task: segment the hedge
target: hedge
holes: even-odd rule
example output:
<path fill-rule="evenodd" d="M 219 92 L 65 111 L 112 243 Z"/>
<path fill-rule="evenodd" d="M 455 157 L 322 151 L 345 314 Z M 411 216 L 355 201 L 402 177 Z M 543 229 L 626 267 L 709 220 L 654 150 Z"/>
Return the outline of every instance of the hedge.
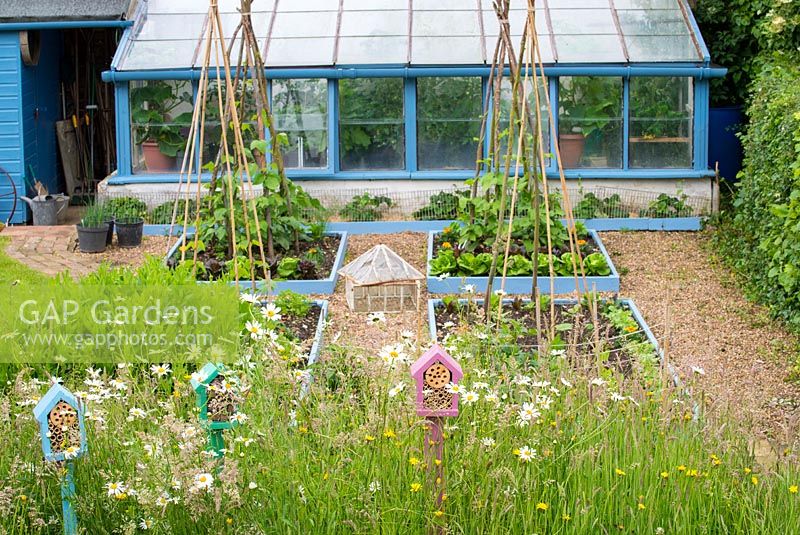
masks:
<path fill-rule="evenodd" d="M 784 320 L 796 330 L 800 330 L 800 57 L 796 54 L 777 54 L 764 62 L 753 84 L 748 112 L 750 124 L 742 136 L 745 159 L 735 194 L 733 215 L 716 236 L 725 257 L 746 282 L 745 287 L 750 295 L 769 306 L 774 314 Z"/>

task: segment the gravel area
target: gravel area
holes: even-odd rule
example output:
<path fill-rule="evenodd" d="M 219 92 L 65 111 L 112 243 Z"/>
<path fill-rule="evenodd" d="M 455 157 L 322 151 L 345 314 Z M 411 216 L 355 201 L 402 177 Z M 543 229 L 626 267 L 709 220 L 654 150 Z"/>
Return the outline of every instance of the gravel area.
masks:
<path fill-rule="evenodd" d="M 667 357 L 682 377 L 703 399 L 709 409 L 719 413 L 730 412 L 739 418 L 758 436 L 766 436 L 781 444 L 793 443 L 800 423 L 800 384 L 788 380 L 791 366 L 800 349 L 800 339 L 786 332 L 777 322 L 770 320 L 766 310 L 747 301 L 726 269 L 713 261 L 707 235 L 703 233 L 604 232 L 601 236 L 622 276 L 621 295 L 633 299 L 667 352 Z M 366 356 L 376 355 L 384 345 L 400 341 L 403 329 L 419 334 L 423 342 L 428 340 L 426 305 L 428 297 L 424 290 L 419 315 L 413 312 L 386 315 L 386 323 L 367 324 L 367 315 L 350 311 L 344 299 L 344 283 L 340 282 L 335 295 L 327 297 L 331 303 L 326 342 L 357 349 Z M 424 233 L 405 232 L 400 234 L 351 236 L 348 241 L 348 262 L 375 245 L 383 242 L 421 271 L 425 270 L 426 237 Z M 692 371 L 692 367 L 703 369 L 705 376 Z"/>
<path fill-rule="evenodd" d="M 384 345 L 399 342 L 403 331 L 407 330 L 419 335 L 422 342 L 428 341 L 427 308 L 428 297 L 423 280 L 419 314 L 415 311 L 385 314 L 386 322 L 368 323 L 366 313 L 351 312 L 346 302 L 344 292 L 344 281 L 340 278 L 335 295 L 326 297 L 330 302 L 329 319 L 332 323 L 326 333 L 326 344 L 333 343 L 360 350 L 365 356 L 376 355 Z M 357 235 L 348 237 L 348 248 L 345 263 L 349 262 L 376 245 L 385 244 L 420 271 L 425 273 L 427 233 L 405 232 L 404 233 L 380 235 Z"/>
<path fill-rule="evenodd" d="M 621 275 L 621 295 L 632 298 L 663 345 L 667 342 L 667 357 L 685 380 L 693 384 L 696 391 L 702 391 L 708 408 L 735 414 L 759 435 L 766 435 L 782 444 L 789 444 L 796 438 L 800 409 L 800 384 L 788 380 L 791 366 L 800 349 L 800 341 L 771 320 L 765 309 L 747 301 L 735 284 L 729 271 L 714 261 L 707 233 L 604 232 L 601 236 Z M 693 366 L 701 368 L 705 375 L 692 371 Z"/>
<path fill-rule="evenodd" d="M 113 243 L 107 247 L 103 253 L 82 253 L 78 247 L 77 236 L 73 237 L 71 249 L 76 256 L 95 261 L 98 265 L 103 262 L 108 262 L 113 265 L 118 266 L 124 265 L 138 267 L 144 262 L 147 256 L 158 256 L 163 257 L 168 251 L 170 246 L 176 241 L 176 237 L 158 236 L 143 236 L 142 243 L 139 247 L 129 248 L 125 248 L 119 247 L 115 236 Z"/>

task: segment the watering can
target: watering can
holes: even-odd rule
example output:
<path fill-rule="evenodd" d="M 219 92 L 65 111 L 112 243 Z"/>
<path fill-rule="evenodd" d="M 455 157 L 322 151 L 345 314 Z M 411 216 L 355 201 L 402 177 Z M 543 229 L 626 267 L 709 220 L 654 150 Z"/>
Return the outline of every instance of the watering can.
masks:
<path fill-rule="evenodd" d="M 36 226 L 53 226 L 58 224 L 58 216 L 68 204 L 69 197 L 65 195 L 41 195 L 31 198 L 20 196 L 20 199 L 26 202 L 30 207 L 33 217 L 33 224 Z"/>

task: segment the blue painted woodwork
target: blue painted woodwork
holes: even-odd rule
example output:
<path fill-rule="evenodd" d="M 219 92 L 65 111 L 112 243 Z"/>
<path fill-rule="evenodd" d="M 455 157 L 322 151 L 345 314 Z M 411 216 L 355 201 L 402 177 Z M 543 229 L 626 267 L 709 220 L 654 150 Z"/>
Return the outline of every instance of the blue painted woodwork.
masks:
<path fill-rule="evenodd" d="M 628 308 L 644 333 L 649 342 L 653 345 L 660 358 L 663 358 L 663 353 L 655 336 L 638 309 L 631 299 L 623 298 L 617 301 Z M 442 299 L 428 299 L 428 308 L 429 333 L 431 340 L 436 341 L 438 336 L 435 318 L 436 307 L 442 304 Z M 557 299 L 553 299 L 556 305 L 574 305 L 578 303 L 573 299 Z M 504 304 L 512 304 L 513 300 L 505 299 Z M 467 303 L 466 298 L 459 301 L 463 304 Z M 476 300 L 477 304 L 482 304 L 483 300 Z"/>
<path fill-rule="evenodd" d="M 258 291 L 271 295 L 275 295 L 287 289 L 300 294 L 333 294 L 339 277 L 338 271 L 343 265 L 347 247 L 348 232 L 330 231 L 324 235 L 340 235 L 340 242 L 331 272 L 326 278 L 315 280 L 272 280 L 272 288 L 266 288 L 266 281 L 257 280 L 255 286 Z M 184 237 L 180 236 L 170 249 L 165 257 L 164 262 L 178 253 L 179 249 L 183 242 Z M 152 225 L 153 229 L 148 232 L 163 233 L 168 232 L 169 225 Z M 242 278 L 239 282 L 240 289 L 253 289 L 253 282 Z M 185 238 L 186 242 L 194 236 L 194 229 L 189 229 Z M 181 234 L 182 226 L 176 226 L 175 234 Z M 208 283 L 205 281 L 198 281 L 198 283 Z"/>
<path fill-rule="evenodd" d="M 741 105 L 732 107 L 711 108 L 709 116 L 708 167 L 713 169 L 718 161 L 721 177 L 729 181 L 735 181 L 742 166 L 743 153 L 741 142 L 737 135 L 742 130 L 744 122 L 744 116 Z"/>
<path fill-rule="evenodd" d="M 80 449 L 70 458 L 77 458 L 83 456 L 87 450 L 87 445 L 83 406 L 73 394 L 61 385 L 55 383 L 39 401 L 33 410 L 34 417 L 39 425 L 43 453 L 46 461 L 62 461 L 66 460 L 64 452 L 54 453 L 49 436 L 48 419 L 50 412 L 62 400 L 77 411 L 80 434 Z"/>
<path fill-rule="evenodd" d="M 41 56 L 38 66 L 24 66 L 20 56 L 19 34 L 15 31 L 0 31 L 0 167 L 10 174 L 20 196 L 32 192 L 26 183 L 25 177 L 32 183 L 31 168 L 36 177 L 53 193 L 61 193 L 57 160 L 57 144 L 55 124 L 59 117 L 59 85 L 60 33 L 56 31 L 41 31 Z M 18 201 L 12 224 L 24 223 L 28 218 L 28 208 L 24 202 Z M 10 198 L 0 198 L 0 221 L 5 222 L 8 218 L 13 202 Z M 0 195 L 10 191 L 10 187 L 5 185 L 5 176 L 0 181 Z"/>
<path fill-rule="evenodd" d="M 573 68 L 568 74 L 613 75 L 623 77 L 623 135 L 626 140 L 630 129 L 629 107 L 630 99 L 630 75 L 635 72 L 643 76 L 681 75 L 695 77 L 694 90 L 695 109 L 693 127 L 693 166 L 686 169 L 630 169 L 628 143 L 623 143 L 622 169 L 570 169 L 563 171 L 566 179 L 678 179 L 707 178 L 715 175 L 706 166 L 707 159 L 709 84 L 704 67 L 666 68 L 662 67 L 627 67 L 614 74 L 616 68 Z M 338 82 L 335 76 L 328 81 L 328 132 L 329 140 L 328 165 L 326 169 L 287 169 L 287 176 L 294 180 L 403 180 L 407 179 L 460 181 L 474 177 L 474 170 L 419 171 L 417 167 L 416 132 L 416 77 L 406 77 L 404 85 L 405 169 L 386 171 L 341 171 L 339 163 Z M 117 144 L 119 172 L 108 180 L 110 184 L 171 183 L 180 181 L 178 174 L 133 174 L 131 168 L 130 119 L 128 107 L 128 82 L 119 80 L 116 84 L 117 114 Z M 410 70 L 420 76 L 434 72 L 443 76 L 454 76 L 463 69 L 458 67 L 446 69 L 405 68 L 404 77 Z M 558 102 L 558 79 L 545 68 L 545 73 L 550 75 L 549 90 L 551 102 Z M 552 119 L 549 153 L 554 153 L 558 119 L 557 113 Z M 547 171 L 548 178 L 559 178 L 555 157 L 550 159 Z M 388 67 L 370 70 L 387 75 L 395 72 Z M 331 69 L 310 69 L 320 77 Z M 178 79 L 180 71 L 171 71 L 169 79 Z M 487 145 L 491 120 L 487 124 L 486 141 Z M 489 112 L 492 110 L 490 97 Z"/>
<path fill-rule="evenodd" d="M 61 44 L 61 33 L 57 31 L 41 31 L 41 54 L 38 66 L 21 66 L 22 92 L 22 111 L 25 169 L 30 184 L 34 181 L 29 170 L 33 169 L 33 175 L 46 186 L 51 194 L 62 193 L 64 189 L 60 186 L 59 169 L 57 163 L 57 140 L 55 124 L 61 114 L 59 71 Z"/>
<path fill-rule="evenodd" d="M 24 195 L 26 191 L 24 180 L 23 124 L 22 81 L 22 63 L 20 59 L 20 46 L 18 32 L 0 31 L 0 168 L 10 174 L 19 195 Z M 0 199 L 0 222 L 5 223 L 9 216 L 14 201 L 5 197 Z M 23 223 L 27 220 L 28 210 L 24 203 L 18 201 L 16 211 L 10 223 Z M 7 176 L 0 176 L 0 195 L 10 192 L 11 188 L 5 185 Z"/>
<path fill-rule="evenodd" d="M 266 68 L 266 75 L 268 79 L 322 78 L 333 79 L 375 77 L 397 77 L 412 78 L 430 76 L 488 76 L 491 70 L 490 66 L 464 66 L 460 67 L 444 66 L 408 67 L 400 66 L 371 66 L 343 66 L 327 68 Z M 687 76 L 704 79 L 724 76 L 727 72 L 726 68 L 688 64 L 576 65 L 545 66 L 544 72 L 547 77 L 568 76 Z M 102 73 L 102 79 L 107 82 L 122 82 L 138 80 L 167 80 L 200 79 L 201 69 L 177 69 L 126 71 L 109 70 Z M 121 52 L 119 48 L 115 60 Z"/>

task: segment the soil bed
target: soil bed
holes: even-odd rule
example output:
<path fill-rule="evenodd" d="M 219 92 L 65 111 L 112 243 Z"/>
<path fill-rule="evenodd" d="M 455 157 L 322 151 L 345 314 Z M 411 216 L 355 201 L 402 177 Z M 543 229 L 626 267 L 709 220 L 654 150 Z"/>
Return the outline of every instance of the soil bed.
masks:
<path fill-rule="evenodd" d="M 551 354 L 562 355 L 572 358 L 588 354 L 606 354 L 605 363 L 626 375 L 631 375 L 637 363 L 642 363 L 642 358 L 649 360 L 657 358 L 656 350 L 649 341 L 642 326 L 635 320 L 629 308 L 622 302 L 608 300 L 598 303 L 597 323 L 599 336 L 595 334 L 593 315 L 588 305 L 579 305 L 574 302 L 556 302 L 554 307 L 555 317 L 551 318 L 549 303 L 542 303 L 540 314 L 541 320 L 542 344 L 547 345 L 548 332 L 552 324 L 555 337 L 549 347 Z M 535 308 L 529 301 L 518 298 L 504 303 L 502 310 L 501 332 L 518 348 L 525 352 L 538 353 L 539 344 Z M 486 324 L 483 304 L 479 301 L 461 301 L 449 299 L 435 307 L 435 316 L 437 335 L 440 340 L 450 334 L 456 335 L 470 333 L 478 325 Z M 493 307 L 491 323 L 496 324 L 497 309 Z"/>
<path fill-rule="evenodd" d="M 308 343 L 309 347 L 315 337 L 322 309 L 319 305 L 313 304 L 309 310 L 308 314 L 302 317 L 287 315 L 282 316 L 281 322 L 290 333 L 304 344 Z"/>
<path fill-rule="evenodd" d="M 341 240 L 341 235 L 323 236 L 321 240 L 316 242 L 299 242 L 299 253 L 293 250 L 276 252 L 276 257 L 271 266 L 271 276 L 273 280 L 316 280 L 328 278 L 332 272 Z M 213 246 L 206 251 L 198 252 L 198 260 L 206 269 L 205 273 L 198 273 L 197 280 L 213 280 L 218 278 L 226 272 L 226 262 L 217 258 L 213 251 Z M 282 259 L 290 257 L 300 258 L 298 268 L 291 278 L 280 277 L 278 273 L 278 267 Z M 168 261 L 168 265 L 174 268 L 180 261 L 180 252 L 176 252 Z M 302 260 L 309 254 L 317 256 L 317 263 L 307 262 Z M 260 263 L 260 251 L 255 247 L 253 253 L 255 261 Z M 256 276 L 259 280 L 263 278 L 263 272 L 260 268 L 256 268 Z M 191 261 L 192 255 L 191 250 L 186 252 L 186 259 Z M 190 238 L 186 243 L 192 243 Z"/>

